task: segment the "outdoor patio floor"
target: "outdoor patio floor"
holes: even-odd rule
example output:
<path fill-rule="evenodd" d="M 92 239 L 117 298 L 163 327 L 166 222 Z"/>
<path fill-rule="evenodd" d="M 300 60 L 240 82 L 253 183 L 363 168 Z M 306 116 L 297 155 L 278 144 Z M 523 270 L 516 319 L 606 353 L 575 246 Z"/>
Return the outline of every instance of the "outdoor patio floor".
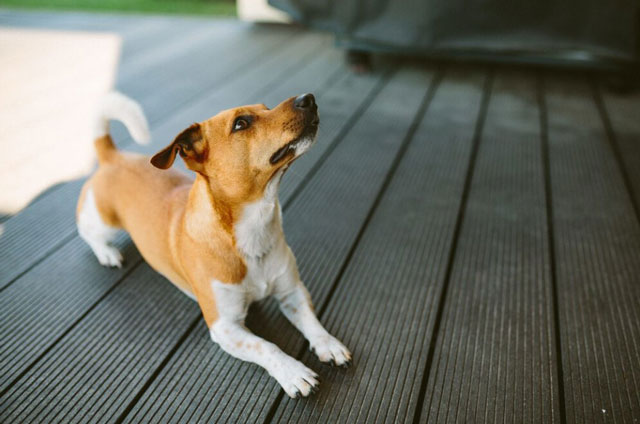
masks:
<path fill-rule="evenodd" d="M 126 234 L 118 240 L 127 262 L 121 270 L 102 268 L 75 229 L 75 204 L 82 180 L 50 188 L 19 214 L 4 218 L 0 241 L 0 423 L 117 422 L 380 422 L 543 423 L 640 422 L 640 93 L 616 96 L 588 74 L 531 69 L 379 60 L 372 74 L 354 75 L 347 70 L 331 36 L 293 26 L 251 25 L 234 20 L 0 11 L 0 26 L 115 32 L 124 38 L 116 88 L 142 102 L 154 135 L 151 146 L 135 146 L 121 125 L 115 126 L 114 137 L 119 148 L 153 153 L 164 146 L 183 128 L 227 108 L 249 103 L 273 105 L 295 94 L 312 91 L 318 99 L 321 127 L 317 145 L 293 166 L 280 187 L 285 231 L 322 323 L 351 349 L 355 360 L 348 370 L 323 365 L 309 352 L 302 336 L 285 320 L 272 300 L 254 305 L 247 326 L 321 374 L 320 392 L 308 398 L 291 400 L 262 368 L 232 358 L 211 341 L 198 307 L 144 262 Z"/>

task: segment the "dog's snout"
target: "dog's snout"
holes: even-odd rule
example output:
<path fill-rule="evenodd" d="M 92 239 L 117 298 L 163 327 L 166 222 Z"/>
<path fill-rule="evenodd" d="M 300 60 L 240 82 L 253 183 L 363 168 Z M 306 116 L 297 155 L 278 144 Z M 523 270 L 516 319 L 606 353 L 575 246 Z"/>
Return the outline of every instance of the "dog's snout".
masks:
<path fill-rule="evenodd" d="M 299 96 L 295 98 L 293 104 L 295 108 L 304 110 L 309 109 L 311 109 L 314 105 L 315 107 L 315 99 L 313 95 L 314 94 L 307 93 Z"/>

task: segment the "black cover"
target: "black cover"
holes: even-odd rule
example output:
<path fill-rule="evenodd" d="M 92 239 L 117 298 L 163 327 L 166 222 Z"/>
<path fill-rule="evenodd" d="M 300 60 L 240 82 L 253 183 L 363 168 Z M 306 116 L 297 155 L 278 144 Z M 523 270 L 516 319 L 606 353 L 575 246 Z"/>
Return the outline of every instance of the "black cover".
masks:
<path fill-rule="evenodd" d="M 303 23 L 335 32 L 341 45 L 350 48 L 373 51 L 383 50 L 416 54 L 523 55 L 544 60 L 590 61 L 596 59 L 604 59 L 621 61 L 638 60 L 640 8 L 638 0 L 561 0 L 524 1 L 504 0 L 324 0 L 269 0 L 270 4 L 291 14 L 294 19 Z"/>

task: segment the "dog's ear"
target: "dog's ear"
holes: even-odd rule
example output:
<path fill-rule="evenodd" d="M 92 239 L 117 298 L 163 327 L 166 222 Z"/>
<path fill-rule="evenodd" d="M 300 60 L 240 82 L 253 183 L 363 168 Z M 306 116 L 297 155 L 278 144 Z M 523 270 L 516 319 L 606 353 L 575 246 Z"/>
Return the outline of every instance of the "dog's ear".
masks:
<path fill-rule="evenodd" d="M 189 168 L 198 172 L 204 159 L 204 144 L 200 124 L 195 123 L 184 130 L 174 139 L 172 143 L 152 157 L 150 162 L 156 167 L 162 169 L 168 169 L 173 163 L 178 152 Z"/>

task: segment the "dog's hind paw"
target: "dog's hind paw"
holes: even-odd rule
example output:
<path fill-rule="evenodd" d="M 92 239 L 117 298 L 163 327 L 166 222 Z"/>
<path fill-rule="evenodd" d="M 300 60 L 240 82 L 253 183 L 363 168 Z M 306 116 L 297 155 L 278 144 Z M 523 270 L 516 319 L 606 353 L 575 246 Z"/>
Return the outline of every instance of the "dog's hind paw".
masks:
<path fill-rule="evenodd" d="M 105 245 L 98 248 L 93 249 L 96 256 L 100 264 L 104 266 L 121 268 L 122 266 L 123 258 L 119 250 L 114 247 L 107 245 Z"/>
<path fill-rule="evenodd" d="M 348 349 L 338 340 L 329 334 L 325 335 L 326 336 L 319 337 L 310 344 L 310 350 L 316 354 L 320 361 L 330 363 L 337 366 L 346 367 L 350 365 L 352 356 Z"/>

